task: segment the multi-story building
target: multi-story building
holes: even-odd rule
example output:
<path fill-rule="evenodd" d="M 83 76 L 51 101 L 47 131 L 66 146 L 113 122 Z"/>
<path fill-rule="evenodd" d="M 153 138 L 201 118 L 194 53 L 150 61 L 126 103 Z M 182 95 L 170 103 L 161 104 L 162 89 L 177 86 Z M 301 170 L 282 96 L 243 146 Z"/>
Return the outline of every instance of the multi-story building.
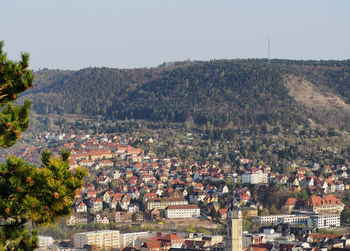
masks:
<path fill-rule="evenodd" d="M 260 223 L 264 224 L 265 223 L 269 224 L 288 223 L 294 225 L 307 225 L 308 227 L 315 228 L 338 227 L 340 226 L 340 214 L 311 214 L 307 215 L 279 215 L 261 216 L 254 218 Z"/>
<path fill-rule="evenodd" d="M 54 241 L 52 237 L 50 236 L 38 236 L 38 244 L 39 248 L 47 248 L 54 243 Z"/>
<path fill-rule="evenodd" d="M 243 174 L 242 175 L 242 183 L 258 184 L 263 183 L 267 183 L 268 181 L 268 177 L 267 173 L 263 170 L 259 168 L 253 168 L 248 171 L 247 171 Z"/>
<path fill-rule="evenodd" d="M 135 242 L 137 238 L 141 237 L 143 238 L 152 236 L 151 235 L 151 233 L 147 231 L 145 232 L 136 232 L 124 233 L 120 234 L 120 247 L 122 248 L 129 247 L 133 247 L 135 246 Z"/>
<path fill-rule="evenodd" d="M 180 218 L 188 218 L 199 217 L 200 215 L 200 208 L 197 206 L 193 204 L 188 204 L 190 205 L 176 205 L 168 206 L 165 211 L 165 217 L 169 219 Z"/>
<path fill-rule="evenodd" d="M 306 215 L 292 215 L 289 217 L 285 217 L 280 219 L 280 222 L 283 223 L 288 223 L 292 225 L 306 225 L 310 217 Z"/>
<path fill-rule="evenodd" d="M 74 236 L 74 247 L 77 248 L 82 248 L 86 245 L 91 245 L 102 249 L 107 248 L 105 249 L 112 248 L 120 248 L 120 235 L 119 231 L 115 230 L 103 230 L 99 231 L 94 231 L 90 232 L 76 233 Z"/>
<path fill-rule="evenodd" d="M 344 208 L 345 205 L 337 198 L 333 195 L 328 195 L 324 197 L 317 196 L 313 196 L 306 201 L 300 205 L 300 209 L 318 214 L 321 213 L 341 213 Z"/>
<path fill-rule="evenodd" d="M 313 228 L 320 228 L 339 227 L 340 225 L 340 214 L 320 214 L 316 215 L 311 215 L 308 220 L 307 223 L 308 227 Z"/>
<path fill-rule="evenodd" d="M 132 222 L 132 213 L 130 212 L 122 211 L 118 211 L 116 212 L 115 213 L 115 222 L 119 223 L 120 222 Z"/>
<path fill-rule="evenodd" d="M 188 203 L 189 202 L 185 199 L 181 198 L 157 198 L 155 199 L 151 199 L 148 201 L 147 202 L 147 209 L 150 210 L 154 208 L 163 210 L 169 206 L 178 205 L 187 205 Z"/>
<path fill-rule="evenodd" d="M 309 217 L 308 215 L 297 215 L 286 214 L 282 215 L 278 215 L 260 216 L 254 218 L 260 223 L 263 224 L 271 224 L 286 223 L 299 225 L 303 224 L 307 224 L 307 221 Z"/>
<path fill-rule="evenodd" d="M 241 208 L 242 214 L 242 218 L 245 219 L 251 218 L 253 217 L 257 217 L 258 215 L 258 209 L 251 207 L 243 207 Z"/>

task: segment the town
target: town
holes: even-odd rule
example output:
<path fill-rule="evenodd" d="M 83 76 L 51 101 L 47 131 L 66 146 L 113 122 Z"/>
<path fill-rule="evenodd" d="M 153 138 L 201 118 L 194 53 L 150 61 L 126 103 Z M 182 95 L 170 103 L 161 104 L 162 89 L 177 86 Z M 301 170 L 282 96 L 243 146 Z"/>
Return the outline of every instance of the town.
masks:
<path fill-rule="evenodd" d="M 350 210 L 349 197 L 350 185 L 348 181 L 350 165 L 322 166 L 315 162 L 311 167 L 291 163 L 289 173 L 274 172 L 268 164 L 261 162 L 256 167 L 251 159 L 238 157 L 235 161 L 238 165 L 234 168 L 220 166 L 216 163 L 184 161 L 176 157 L 159 157 L 154 152 L 135 146 L 136 139 L 125 134 L 107 134 L 91 135 L 85 134 L 43 133 L 36 137 L 37 146 L 51 145 L 50 150 L 57 154 L 62 149 L 70 150 L 69 166 L 73 171 L 78 165 L 90 170 L 84 188 L 76 198 L 71 216 L 60 223 L 59 227 L 64 229 L 63 233 L 50 235 L 51 230 L 42 229 L 39 238 L 40 250 L 131 250 L 153 251 L 174 249 L 219 250 L 344 250 L 350 246 Z M 8 151 L 33 162 L 40 158 L 40 150 L 36 147 L 17 147 Z M 151 137 L 143 139 L 142 145 L 152 146 L 157 140 Z M 191 133 L 184 133 L 184 138 L 196 137 Z"/>

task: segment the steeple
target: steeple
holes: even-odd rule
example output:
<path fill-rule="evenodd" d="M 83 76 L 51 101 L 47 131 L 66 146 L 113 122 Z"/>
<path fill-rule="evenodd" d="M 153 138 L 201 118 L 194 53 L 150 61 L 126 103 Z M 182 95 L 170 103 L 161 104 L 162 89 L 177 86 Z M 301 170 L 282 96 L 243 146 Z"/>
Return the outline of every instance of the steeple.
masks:
<path fill-rule="evenodd" d="M 226 233 L 226 242 L 225 247 L 226 251 L 241 251 L 243 242 L 242 241 L 242 213 L 239 207 L 237 202 L 234 200 L 232 203 L 232 205 L 227 214 Z"/>

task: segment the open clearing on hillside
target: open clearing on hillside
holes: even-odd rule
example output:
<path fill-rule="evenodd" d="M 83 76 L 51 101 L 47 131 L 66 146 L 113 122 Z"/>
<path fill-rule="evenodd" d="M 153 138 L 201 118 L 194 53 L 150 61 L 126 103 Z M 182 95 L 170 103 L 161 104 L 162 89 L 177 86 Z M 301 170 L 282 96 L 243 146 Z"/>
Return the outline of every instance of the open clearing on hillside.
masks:
<path fill-rule="evenodd" d="M 329 91 L 322 90 L 317 86 L 311 82 L 302 78 L 291 75 L 285 75 L 284 78 L 284 84 L 288 90 L 290 96 L 300 105 L 304 107 L 312 114 L 318 119 L 318 123 L 331 125 L 337 127 L 341 127 L 338 121 L 346 121 L 350 119 L 350 105 L 344 102 L 344 100 Z"/>
<path fill-rule="evenodd" d="M 297 102 L 302 104 L 308 108 L 317 109 L 317 110 L 326 112 L 339 111 L 350 112 L 350 105 L 346 104 L 342 99 L 335 95 L 329 92 L 320 91 L 319 88 L 309 81 L 292 75 L 289 75 L 284 77 L 284 82 L 289 91 L 289 95 L 293 97 Z"/>

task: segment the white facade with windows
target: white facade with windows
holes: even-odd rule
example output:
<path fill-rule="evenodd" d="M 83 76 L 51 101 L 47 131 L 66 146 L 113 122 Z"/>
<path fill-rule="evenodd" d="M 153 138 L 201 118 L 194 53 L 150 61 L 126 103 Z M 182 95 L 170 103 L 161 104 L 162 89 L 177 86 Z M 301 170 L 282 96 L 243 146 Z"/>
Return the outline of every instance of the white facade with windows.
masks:
<path fill-rule="evenodd" d="M 340 214 L 319 214 L 317 215 L 311 215 L 308 220 L 308 227 L 313 228 L 323 228 L 336 227 L 340 227 Z"/>
<path fill-rule="evenodd" d="M 176 205 L 187 205 L 188 203 L 188 201 L 184 199 L 180 198 L 159 198 L 155 199 L 152 199 L 147 202 L 147 209 L 150 210 L 151 210 L 155 208 L 159 210 L 164 210 L 166 207 Z"/>
<path fill-rule="evenodd" d="M 290 219 L 296 215 L 284 214 L 286 215 L 275 215 L 261 216 L 255 217 L 255 220 L 262 224 L 267 223 L 271 223 L 275 224 L 279 223 L 285 219 Z"/>
<path fill-rule="evenodd" d="M 241 178 L 243 183 L 255 184 L 266 183 L 268 182 L 268 178 L 267 173 L 262 170 L 263 169 L 254 168 L 244 173 Z"/>
<path fill-rule="evenodd" d="M 95 246 L 99 248 L 119 248 L 120 246 L 120 235 L 119 231 L 115 230 L 103 230 L 99 231 L 96 231 L 80 233 L 76 233 L 74 236 L 74 248 L 82 248 L 86 245 L 91 245 Z"/>
<path fill-rule="evenodd" d="M 169 206 L 165 211 L 165 217 L 169 219 L 180 218 L 186 218 L 199 217 L 200 215 L 200 209 L 198 206 L 191 204 L 189 205 L 183 205 Z"/>
<path fill-rule="evenodd" d="M 38 242 L 39 248 L 47 248 L 54 243 L 54 241 L 52 237 L 50 236 L 38 236 Z"/>
<path fill-rule="evenodd" d="M 294 225 L 302 225 L 304 224 L 312 228 L 320 228 L 335 227 L 339 227 L 340 225 L 340 214 L 313 214 L 311 215 L 277 215 L 263 216 L 255 217 L 255 220 L 262 224 L 269 224 L 288 223 Z"/>
<path fill-rule="evenodd" d="M 135 245 L 135 240 L 136 242 L 137 238 L 141 237 L 143 238 L 152 236 L 151 235 L 151 233 L 147 231 L 145 232 L 136 232 L 124 233 L 120 234 L 120 242 L 121 248 L 130 247 L 134 247 Z"/>

